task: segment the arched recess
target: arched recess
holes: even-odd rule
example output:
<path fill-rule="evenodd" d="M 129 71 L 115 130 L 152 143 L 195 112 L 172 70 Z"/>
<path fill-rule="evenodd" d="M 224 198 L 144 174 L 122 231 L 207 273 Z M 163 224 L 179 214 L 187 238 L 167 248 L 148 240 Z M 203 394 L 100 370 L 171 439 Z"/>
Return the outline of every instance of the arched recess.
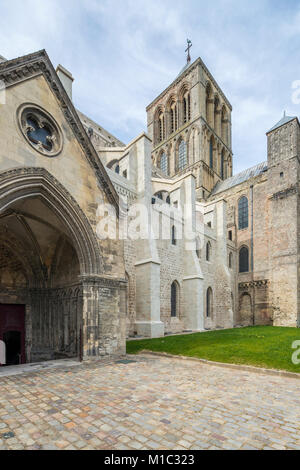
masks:
<path fill-rule="evenodd" d="M 169 175 L 169 159 L 168 154 L 164 151 L 166 150 L 162 150 L 159 155 L 157 161 L 157 166 L 165 175 Z"/>
<path fill-rule="evenodd" d="M 0 173 L 0 254 L 4 260 L 4 269 L 0 270 L 0 319 L 3 325 L 3 309 L 14 309 L 14 304 L 23 305 L 25 313 L 25 323 L 22 327 L 23 335 L 22 342 L 26 345 L 26 361 L 38 361 L 58 358 L 79 356 L 82 347 L 86 356 L 97 354 L 99 339 L 90 335 L 91 328 L 98 329 L 99 295 L 98 280 L 102 271 L 101 253 L 97 238 L 85 214 L 64 186 L 45 169 L 27 167 Z M 83 307 L 89 297 L 88 315 L 93 324 L 87 320 L 83 324 L 82 320 L 87 309 Z M 88 288 L 85 283 L 93 282 Z M 0 339 L 4 332 L 0 330 Z"/>
<path fill-rule="evenodd" d="M 239 251 L 239 273 L 245 273 L 249 272 L 249 248 L 246 246 L 242 246 Z"/>
<path fill-rule="evenodd" d="M 54 288 L 62 284 L 68 284 L 78 277 L 78 274 L 80 271 L 77 255 L 75 250 L 72 246 L 67 240 L 65 236 L 60 236 L 57 242 L 54 254 L 49 277 L 48 282 L 49 286 Z"/>
<path fill-rule="evenodd" d="M 206 295 L 206 317 L 212 319 L 213 315 L 213 292 L 211 287 L 210 286 L 207 290 Z"/>
<path fill-rule="evenodd" d="M 188 84 L 184 83 L 181 88 L 178 94 L 179 100 L 179 126 L 181 126 L 185 124 L 190 121 L 191 117 L 191 98 Z"/>
<path fill-rule="evenodd" d="M 31 168 L 27 167 L 0 173 L 1 184 L 0 191 L 0 214 L 9 208 L 15 202 L 31 198 L 40 198 L 56 215 L 62 222 L 67 229 L 69 235 L 74 245 L 80 264 L 80 273 L 82 276 L 95 274 L 100 274 L 102 270 L 102 264 L 99 245 L 95 234 L 88 220 L 80 207 L 63 185 L 46 170 L 43 168 Z"/>
<path fill-rule="evenodd" d="M 180 289 L 179 285 L 177 281 L 174 281 L 171 285 L 171 317 L 174 318 L 179 317 L 180 305 Z"/>
<path fill-rule="evenodd" d="M 114 159 L 112 160 L 107 164 L 107 168 L 112 169 L 114 171 L 116 166 L 119 164 L 119 160 L 118 159 Z"/>
<path fill-rule="evenodd" d="M 221 113 L 221 137 L 223 141 L 227 146 L 228 144 L 228 116 L 225 105 L 223 105 Z"/>
<path fill-rule="evenodd" d="M 176 246 L 177 244 L 177 232 L 176 227 L 174 224 L 171 229 L 171 242 L 173 246 Z"/>
<path fill-rule="evenodd" d="M 163 190 L 159 190 L 161 191 L 157 191 L 154 195 L 154 197 L 162 201 L 167 204 L 170 204 L 170 195 L 167 191 Z"/>
<path fill-rule="evenodd" d="M 177 130 L 178 126 L 178 108 L 176 95 L 171 95 L 167 103 L 166 110 L 166 120 L 167 136 L 171 135 L 172 134 Z"/>
<path fill-rule="evenodd" d="M 214 98 L 214 129 L 217 135 L 219 135 L 221 132 L 221 118 L 220 101 L 218 95 L 216 94 Z"/>
<path fill-rule="evenodd" d="M 211 86 L 210 82 L 207 82 L 206 89 L 206 120 L 209 125 L 209 126 L 213 128 L 214 114 L 214 102 L 212 86 Z"/>
<path fill-rule="evenodd" d="M 221 152 L 220 170 L 220 175 L 222 180 L 226 179 L 227 171 L 226 173 L 225 164 L 226 166 L 225 159 L 225 155 L 224 148 Z"/>
<path fill-rule="evenodd" d="M 163 141 L 165 138 L 165 132 L 166 128 L 165 123 L 165 111 L 164 107 L 160 106 L 159 105 L 154 114 L 154 145 L 156 145 Z"/>
<path fill-rule="evenodd" d="M 177 141 L 176 146 L 176 172 L 184 170 L 188 165 L 188 150 L 187 145 L 185 141 L 182 136 L 180 136 Z"/>
<path fill-rule="evenodd" d="M 206 247 L 206 261 L 210 262 L 211 260 L 212 254 L 212 250 L 211 243 L 209 242 L 207 242 Z"/>
<path fill-rule="evenodd" d="M 239 304 L 239 311 L 238 324 L 242 326 L 245 326 L 253 324 L 252 302 L 251 296 L 248 292 L 244 292 L 240 297 Z"/>
<path fill-rule="evenodd" d="M 200 131 L 198 127 L 199 126 L 193 126 L 191 130 L 189 131 L 188 135 L 187 140 L 189 143 L 188 151 L 189 159 L 189 163 L 190 165 L 200 160 Z"/>
<path fill-rule="evenodd" d="M 209 166 L 211 170 L 215 170 L 216 164 L 216 141 L 213 135 L 211 135 L 211 136 L 208 143 Z"/>
<path fill-rule="evenodd" d="M 232 176 L 232 158 L 230 154 L 228 153 L 227 153 L 225 169 L 226 170 L 226 174 L 225 177 L 228 178 Z"/>

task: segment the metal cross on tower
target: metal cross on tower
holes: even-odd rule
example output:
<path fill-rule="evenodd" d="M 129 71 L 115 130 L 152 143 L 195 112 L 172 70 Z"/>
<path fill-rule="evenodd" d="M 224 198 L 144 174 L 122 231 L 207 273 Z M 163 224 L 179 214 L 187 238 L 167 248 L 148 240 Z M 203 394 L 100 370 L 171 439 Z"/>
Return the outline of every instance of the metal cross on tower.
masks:
<path fill-rule="evenodd" d="M 190 50 L 192 46 L 192 43 L 188 38 L 187 41 L 188 46 L 186 50 L 184 51 L 188 53 L 187 59 L 187 63 L 190 63 L 191 61 Z"/>

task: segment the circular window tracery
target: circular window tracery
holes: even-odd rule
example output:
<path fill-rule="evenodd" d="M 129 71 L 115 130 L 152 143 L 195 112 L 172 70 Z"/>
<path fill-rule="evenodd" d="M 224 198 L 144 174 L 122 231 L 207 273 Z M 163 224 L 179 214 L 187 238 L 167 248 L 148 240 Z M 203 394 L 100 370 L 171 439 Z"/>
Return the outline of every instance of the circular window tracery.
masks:
<path fill-rule="evenodd" d="M 18 114 L 20 127 L 23 134 L 28 143 L 36 150 L 45 156 L 52 157 L 56 156 L 62 149 L 62 134 L 60 129 L 53 117 L 48 114 L 45 110 L 36 105 L 23 105 L 19 110 Z"/>

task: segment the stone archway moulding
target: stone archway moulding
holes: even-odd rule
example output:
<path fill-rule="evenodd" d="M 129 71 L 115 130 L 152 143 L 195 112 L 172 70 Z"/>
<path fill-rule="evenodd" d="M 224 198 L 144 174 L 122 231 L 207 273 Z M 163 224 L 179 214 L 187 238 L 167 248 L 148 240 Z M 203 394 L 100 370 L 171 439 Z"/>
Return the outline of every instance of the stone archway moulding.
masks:
<path fill-rule="evenodd" d="M 79 259 L 81 274 L 83 276 L 99 275 L 102 271 L 102 265 L 99 244 L 96 236 L 86 216 L 76 201 L 61 183 L 55 178 L 44 168 L 24 167 L 2 172 L 0 172 L 0 213 L 9 208 L 10 205 L 18 200 L 35 197 L 40 197 L 65 225 L 73 242 Z"/>

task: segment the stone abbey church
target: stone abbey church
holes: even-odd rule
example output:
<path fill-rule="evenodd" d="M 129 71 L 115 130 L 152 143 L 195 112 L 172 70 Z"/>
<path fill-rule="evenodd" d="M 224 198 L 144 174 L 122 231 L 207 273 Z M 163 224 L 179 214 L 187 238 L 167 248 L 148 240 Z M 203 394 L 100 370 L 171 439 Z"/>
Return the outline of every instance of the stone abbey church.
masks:
<path fill-rule="evenodd" d="M 171 84 L 146 108 L 148 133 L 142 133 L 126 145 L 73 106 L 72 99 L 72 74 L 59 65 L 56 71 L 44 50 L 13 60 L 0 59 L 0 83 L 5 84 L 0 109 L 0 339 L 6 346 L 6 365 L 70 357 L 86 358 L 125 353 L 125 341 L 128 336 L 156 337 L 171 333 L 251 325 L 299 326 L 299 184 L 300 130 L 298 118 L 285 116 L 267 132 L 268 150 L 266 161 L 237 175 L 232 176 L 231 104 L 200 58 L 187 64 Z M 97 235 L 98 207 L 104 203 L 114 207 L 119 225 L 124 214 L 123 200 L 127 203 L 126 212 L 139 203 L 146 207 L 156 228 L 169 231 L 170 235 L 137 239 L 102 239 Z M 195 235 L 194 249 L 186 238 L 187 223 Z M 188 223 L 181 209 L 184 205 L 189 208 Z"/>

